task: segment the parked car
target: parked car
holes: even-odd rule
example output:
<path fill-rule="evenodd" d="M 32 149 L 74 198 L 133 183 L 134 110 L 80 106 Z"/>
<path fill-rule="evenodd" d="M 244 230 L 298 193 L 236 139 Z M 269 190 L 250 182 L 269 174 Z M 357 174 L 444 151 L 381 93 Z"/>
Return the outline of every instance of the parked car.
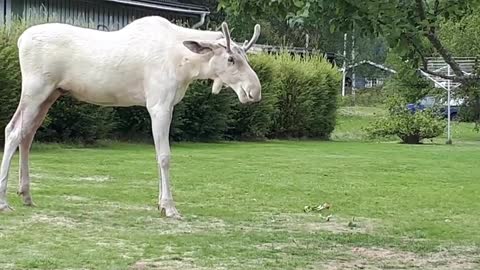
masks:
<path fill-rule="evenodd" d="M 417 111 L 422 111 L 426 109 L 438 108 L 439 112 L 444 118 L 448 118 L 448 104 L 446 100 L 442 99 L 432 96 L 427 96 L 422 99 L 417 102 L 418 103 L 413 103 L 407 104 L 407 109 L 413 113 Z M 460 108 L 464 101 L 463 99 L 450 99 L 450 118 L 455 119 L 459 113 Z"/>

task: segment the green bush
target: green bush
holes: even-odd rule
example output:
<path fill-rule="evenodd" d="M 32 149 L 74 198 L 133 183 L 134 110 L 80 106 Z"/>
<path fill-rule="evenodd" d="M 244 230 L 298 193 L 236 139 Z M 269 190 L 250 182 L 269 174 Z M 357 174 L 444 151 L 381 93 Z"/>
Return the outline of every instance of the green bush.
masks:
<path fill-rule="evenodd" d="M 64 96 L 59 98 L 49 111 L 45 121 L 39 129 L 36 135 L 36 139 L 40 141 L 51 142 L 59 142 L 76 143 L 93 144 L 98 140 L 108 138 L 114 125 L 113 118 L 114 117 L 112 108 L 106 107 L 102 107 L 78 101 L 69 96 Z"/>
<path fill-rule="evenodd" d="M 275 90 L 278 86 L 275 76 L 275 62 L 270 55 L 263 54 L 250 56 L 251 65 L 257 74 L 262 85 L 262 98 L 261 102 L 250 104 L 239 104 L 235 94 L 232 102 L 233 106 L 232 107 L 230 123 L 227 135 L 229 139 L 265 139 L 270 134 L 275 114 L 279 111 L 275 106 L 276 101 Z"/>
<path fill-rule="evenodd" d="M 406 108 L 407 103 L 405 99 L 396 97 L 392 99 L 392 102 L 388 105 L 389 109 L 388 115 L 378 119 L 370 126 L 366 128 L 367 134 L 372 138 L 380 137 L 397 136 L 405 143 L 410 144 L 419 144 L 424 139 L 437 137 L 443 133 L 445 126 L 445 121 L 440 116 L 437 110 L 433 109 L 429 109 L 413 113 Z"/>
<path fill-rule="evenodd" d="M 17 33 L 13 31 L 10 31 L 5 28 L 0 28 L 0 141 L 3 146 L 4 138 L 4 130 L 14 113 L 18 104 L 20 93 L 21 81 L 21 77 L 18 58 L 18 51 L 15 40 Z"/>
<path fill-rule="evenodd" d="M 340 75 L 336 70 L 332 69 L 330 65 L 327 61 L 320 57 L 315 56 L 307 58 L 301 58 L 298 56 L 291 56 L 287 54 L 282 54 L 274 58 L 277 64 L 275 77 L 278 82 L 276 85 L 276 107 L 278 111 L 274 118 L 273 128 L 271 136 L 279 138 L 300 138 L 304 137 L 315 138 L 327 138 L 333 130 L 335 125 L 335 115 L 337 103 L 337 96 L 341 80 Z"/>
<path fill-rule="evenodd" d="M 390 64 L 393 64 L 398 72 L 384 85 L 384 93 L 387 98 L 386 106 L 388 110 L 388 114 L 380 118 L 369 127 L 365 129 L 367 133 L 371 138 L 397 136 L 405 143 L 412 144 L 418 144 L 424 139 L 437 137 L 443 133 L 445 126 L 445 122 L 440 113 L 440 108 L 434 108 L 418 111 L 414 113 L 407 109 L 407 104 L 415 104 L 427 95 L 432 95 L 436 96 L 443 93 L 437 89 L 433 88 L 431 83 L 425 78 L 419 75 L 417 71 L 406 64 L 395 54 L 389 54 L 389 58 Z"/>
<path fill-rule="evenodd" d="M 382 86 L 379 86 L 369 89 L 356 90 L 355 95 L 348 95 L 343 97 L 339 94 L 338 101 L 338 105 L 342 107 L 360 106 L 365 107 L 375 107 L 384 105 L 386 100 L 387 94 Z"/>
<path fill-rule="evenodd" d="M 183 100 L 175 107 L 171 130 L 170 134 L 173 140 L 178 141 L 207 141 L 220 140 L 224 139 L 224 135 L 227 131 L 230 118 L 232 93 L 225 91 L 217 95 L 211 94 L 211 83 L 208 81 L 198 81 L 191 84 Z"/>
<path fill-rule="evenodd" d="M 153 142 L 151 130 L 151 120 L 148 112 L 145 107 L 137 106 L 133 106 L 131 107 L 114 107 L 114 120 L 113 118 L 114 125 L 112 133 L 112 136 L 120 140 L 143 141 Z"/>

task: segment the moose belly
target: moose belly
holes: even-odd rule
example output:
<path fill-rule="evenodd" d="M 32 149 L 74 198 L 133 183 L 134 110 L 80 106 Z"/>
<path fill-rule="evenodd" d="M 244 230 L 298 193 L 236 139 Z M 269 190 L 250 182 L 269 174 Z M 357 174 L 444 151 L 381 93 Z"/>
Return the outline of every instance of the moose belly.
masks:
<path fill-rule="evenodd" d="M 80 101 L 103 106 L 134 106 L 136 105 L 141 106 L 145 106 L 145 96 L 142 90 L 134 87 L 130 88 L 120 87 L 116 88 L 98 87 L 84 87 L 76 85 L 67 85 L 59 87 L 68 93 L 76 99 Z"/>

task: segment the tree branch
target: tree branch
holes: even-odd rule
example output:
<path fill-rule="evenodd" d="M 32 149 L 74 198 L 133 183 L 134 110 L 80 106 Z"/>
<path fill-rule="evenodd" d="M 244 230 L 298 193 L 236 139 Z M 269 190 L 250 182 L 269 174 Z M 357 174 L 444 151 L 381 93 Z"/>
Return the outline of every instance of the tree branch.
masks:
<path fill-rule="evenodd" d="M 420 70 L 430 75 L 438 77 L 456 82 L 462 83 L 464 85 L 469 85 L 477 83 L 480 79 L 480 76 L 476 75 L 465 75 L 459 76 L 451 75 L 447 75 L 435 72 L 428 70 L 425 66 L 421 68 L 420 69 Z"/>
<path fill-rule="evenodd" d="M 465 77 L 459 65 L 453 58 L 451 54 L 443 45 L 438 37 L 436 33 L 436 29 L 434 25 L 430 25 L 429 29 L 426 31 L 425 35 L 428 39 L 432 45 L 440 55 L 451 68 L 455 75 L 459 77 Z M 422 21 L 427 21 L 425 8 L 423 0 L 416 0 L 417 9 L 419 16 Z"/>
<path fill-rule="evenodd" d="M 428 63 L 425 56 L 422 51 L 417 45 L 414 40 L 414 37 L 410 36 L 409 35 L 405 33 L 405 37 L 412 45 L 414 49 L 420 57 L 422 64 L 423 68 L 426 69 L 427 69 Z"/>
<path fill-rule="evenodd" d="M 453 72 L 458 76 L 462 76 L 464 75 L 458 63 L 454 60 L 452 55 L 451 54 L 441 43 L 435 31 L 430 31 L 430 32 L 426 34 L 426 35 L 430 42 L 436 50 L 445 61 L 445 62 L 451 66 Z"/>

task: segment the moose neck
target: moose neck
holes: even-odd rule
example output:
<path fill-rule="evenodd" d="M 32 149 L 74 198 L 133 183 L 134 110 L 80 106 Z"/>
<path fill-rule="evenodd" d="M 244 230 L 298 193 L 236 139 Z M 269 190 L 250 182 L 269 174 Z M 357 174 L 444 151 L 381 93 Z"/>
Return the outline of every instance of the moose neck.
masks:
<path fill-rule="evenodd" d="M 212 79 L 216 77 L 216 76 L 212 69 L 210 65 L 210 61 L 212 56 L 209 53 L 204 55 L 197 55 L 186 57 L 183 59 L 181 67 L 182 71 L 187 71 L 182 74 L 186 74 L 185 80 L 190 82 L 195 80 Z"/>

